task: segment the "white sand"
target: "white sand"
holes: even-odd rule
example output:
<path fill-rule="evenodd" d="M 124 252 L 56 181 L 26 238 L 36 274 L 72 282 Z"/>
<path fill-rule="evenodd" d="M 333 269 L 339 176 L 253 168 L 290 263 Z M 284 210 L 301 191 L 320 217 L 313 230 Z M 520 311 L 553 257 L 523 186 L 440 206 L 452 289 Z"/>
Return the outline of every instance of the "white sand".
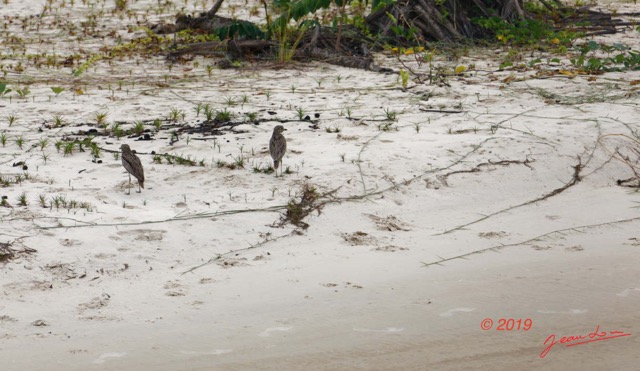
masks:
<path fill-rule="evenodd" d="M 0 265 L 0 370 L 126 370 L 355 369 L 379 370 L 468 369 L 637 369 L 640 362 L 640 194 L 615 182 L 633 176 L 628 166 L 608 155 L 617 146 L 634 144 L 623 136 L 597 138 L 607 134 L 637 135 L 640 128 L 636 71 L 590 76 L 529 78 L 535 71 L 496 71 L 503 55 L 474 50 L 457 63 L 437 53 L 437 64 L 451 69 L 460 64 L 477 66 L 464 76 L 447 78 L 449 86 L 410 83 L 407 92 L 400 89 L 398 77 L 316 63 L 272 69 L 215 70 L 209 79 L 205 66 L 215 61 L 201 58 L 168 68 L 164 58 L 100 61 L 75 79 L 69 69 L 37 69 L 23 61 L 27 69 L 20 74 L 7 67 L 9 88 L 21 88 L 19 81 L 30 82 L 28 99 L 0 98 L 0 131 L 9 137 L 0 154 L 0 176 L 10 179 L 23 172 L 12 164 L 26 160 L 30 179 L 1 189 L 11 207 L 0 207 L 0 242 L 38 250 Z M 239 125 L 213 142 L 195 133 L 171 145 L 169 130 L 160 131 L 151 141 L 99 136 L 93 140 L 106 150 L 116 151 L 125 142 L 140 154 L 147 178 L 143 192 L 126 194 L 128 175 L 110 152 L 102 151 L 102 164 L 93 163 L 89 150 L 65 156 L 54 148 L 54 141 L 94 127 L 96 112 L 107 112 L 109 124 L 167 117 L 173 107 L 186 113 L 179 124 L 197 126 L 195 107 L 200 102 L 222 110 L 228 97 L 239 103 L 246 94 L 248 103 L 227 108 L 241 121 L 244 113 L 257 112 L 258 118 L 297 119 L 296 108 L 321 114 L 316 131 L 303 121 L 285 122 L 289 150 L 283 161 L 294 172 L 281 178 L 252 172 L 252 166 L 269 166 L 268 141 L 276 121 Z M 114 45 L 113 36 L 72 41 L 68 29 L 52 25 L 55 18 L 78 26 L 92 10 L 80 3 L 43 18 L 46 25 L 34 30 L 45 1 L 10 2 L 1 6 L 0 15 L 31 19 L 27 34 L 15 20 L 8 29 L 25 40 L 30 52 L 69 54 L 83 50 L 97 52 L 103 43 Z M 283 211 L 260 210 L 283 205 L 298 195 L 304 182 L 345 201 L 329 203 L 305 220 L 310 228 L 294 233 L 294 226 L 275 227 Z M 568 347 L 558 343 L 541 359 L 547 337 L 590 335 L 599 326 L 599 332 L 619 331 L 627 336 Z M 206 166 L 154 164 L 150 151 L 202 158 Z M 90 203 L 92 210 L 39 207 L 39 194 Z M 99 22 L 105 33 L 136 21 L 111 15 L 112 2 Z M 638 31 L 597 38 L 604 43 L 623 42 L 636 51 L 640 48 Z M 496 331 L 500 319 L 531 320 L 530 330 Z M 396 130 L 380 131 L 386 111 L 397 111 Z M 217 168 L 215 161 L 231 162 L 243 155 L 245 169 Z M 539 200 L 570 182 L 580 162 L 580 181 L 559 194 Z M 562 98 L 582 98 L 575 105 L 543 97 L 538 88 Z M 380 54 L 377 63 L 399 70 L 394 58 Z M 640 11 L 640 4 L 613 4 L 621 12 Z M 155 2 L 144 0 L 129 6 L 141 13 Z M 49 129 L 55 115 L 62 115 L 68 126 Z M 46 164 L 37 142 L 49 137 Z M 171 21 L 175 8 L 150 18 Z M 483 331 L 480 326 L 485 317 L 495 321 L 491 330 Z M 24 191 L 30 205 L 19 207 L 17 198 Z M 143 34 L 120 32 L 125 42 Z M 66 88 L 58 97 L 52 93 L 52 85 Z M 14 140 L 21 134 L 26 142 L 21 150 Z M 35 42 L 40 34 L 49 38 L 45 45 Z M 12 113 L 18 120 L 9 128 L 7 117 Z M 0 64 L 15 66 L 17 60 L 3 59 Z M 461 111 L 447 114 L 420 109 Z M 466 257 L 425 266 L 454 256 Z M 339 126 L 340 134 L 324 131 Z M 516 81 L 503 83 L 512 73 Z"/>

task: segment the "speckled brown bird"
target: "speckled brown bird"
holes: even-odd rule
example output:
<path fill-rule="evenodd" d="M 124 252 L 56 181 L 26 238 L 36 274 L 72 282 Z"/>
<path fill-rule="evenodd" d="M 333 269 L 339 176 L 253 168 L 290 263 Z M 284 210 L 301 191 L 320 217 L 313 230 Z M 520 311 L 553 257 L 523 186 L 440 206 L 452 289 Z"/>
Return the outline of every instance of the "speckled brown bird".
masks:
<path fill-rule="evenodd" d="M 270 154 L 274 162 L 274 168 L 276 177 L 277 175 L 277 170 L 279 166 L 282 167 L 282 159 L 285 154 L 286 150 L 286 140 L 282 133 L 282 132 L 287 130 L 282 125 L 278 125 L 274 128 L 272 136 L 269 143 L 269 148 Z M 282 168 L 280 174 L 282 177 Z"/>
<path fill-rule="evenodd" d="M 138 156 L 134 153 L 133 153 L 128 144 L 122 144 L 120 148 L 121 148 L 122 152 L 121 158 L 122 164 L 129 174 L 129 190 L 128 194 L 130 194 L 131 182 L 131 174 L 138 180 L 139 185 L 139 189 L 138 193 L 140 193 L 142 188 L 144 188 L 144 171 L 140 160 Z"/>

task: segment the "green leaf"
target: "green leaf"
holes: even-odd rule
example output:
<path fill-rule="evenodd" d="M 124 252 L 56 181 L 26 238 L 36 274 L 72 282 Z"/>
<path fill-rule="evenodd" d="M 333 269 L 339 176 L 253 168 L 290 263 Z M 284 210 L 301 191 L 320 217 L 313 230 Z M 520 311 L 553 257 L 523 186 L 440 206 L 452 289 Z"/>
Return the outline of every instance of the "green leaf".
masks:
<path fill-rule="evenodd" d="M 505 69 L 505 68 L 513 66 L 513 63 L 511 61 L 507 61 L 503 63 L 499 66 L 499 70 Z"/>
<path fill-rule="evenodd" d="M 541 63 L 541 59 L 539 58 L 533 60 L 528 63 L 529 67 L 533 67 L 534 65 L 539 64 Z"/>
<path fill-rule="evenodd" d="M 51 87 L 51 90 L 56 94 L 54 95 L 58 95 L 64 91 L 65 89 L 61 87 Z"/>

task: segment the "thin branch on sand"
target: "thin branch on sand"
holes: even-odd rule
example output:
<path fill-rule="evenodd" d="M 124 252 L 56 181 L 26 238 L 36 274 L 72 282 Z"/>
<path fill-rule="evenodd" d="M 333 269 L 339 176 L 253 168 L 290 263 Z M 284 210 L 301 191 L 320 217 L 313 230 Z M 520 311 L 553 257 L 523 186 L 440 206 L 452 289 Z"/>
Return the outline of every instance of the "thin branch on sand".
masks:
<path fill-rule="evenodd" d="M 579 226 L 556 230 L 516 243 L 507 244 L 503 244 L 486 248 L 455 256 L 448 258 L 441 258 L 437 261 L 428 263 L 422 262 L 424 268 L 434 265 L 442 265 L 442 263 L 458 259 L 465 259 L 470 256 L 483 253 L 489 251 L 496 251 L 509 247 L 524 245 L 531 243 L 556 234 L 562 234 L 566 232 L 582 232 L 583 229 L 607 226 L 636 221 L 640 221 L 640 217 L 632 218 L 595 224 Z"/>
<path fill-rule="evenodd" d="M 194 271 L 209 264 L 217 262 L 221 260 L 225 257 L 229 255 L 236 255 L 242 252 L 248 251 L 262 246 L 266 244 L 289 236 L 301 234 L 301 228 L 295 228 L 287 234 L 272 238 L 270 234 L 265 235 L 264 239 L 256 244 L 252 244 L 248 247 L 232 250 L 222 254 L 218 254 L 207 261 L 203 263 L 193 267 L 181 273 L 183 275 Z"/>
<path fill-rule="evenodd" d="M 581 171 L 585 168 L 581 161 L 580 157 L 578 157 L 578 163 L 574 166 L 572 166 L 574 170 L 571 180 L 570 180 L 562 186 L 548 193 L 529 201 L 503 209 L 497 211 L 486 215 L 480 218 L 475 220 L 437 234 L 435 235 L 441 235 L 451 233 L 462 229 L 490 218 L 494 216 L 508 212 L 515 209 L 542 201 L 559 194 L 563 192 L 567 189 L 575 185 L 582 180 Z"/>

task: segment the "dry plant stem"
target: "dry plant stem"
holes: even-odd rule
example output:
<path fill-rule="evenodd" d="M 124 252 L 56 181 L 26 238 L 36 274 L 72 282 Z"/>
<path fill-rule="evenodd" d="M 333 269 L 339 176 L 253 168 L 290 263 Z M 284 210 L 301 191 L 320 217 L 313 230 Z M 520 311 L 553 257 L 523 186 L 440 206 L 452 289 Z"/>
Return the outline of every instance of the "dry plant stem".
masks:
<path fill-rule="evenodd" d="M 286 205 L 278 205 L 261 209 L 228 210 L 223 212 L 201 213 L 195 214 L 193 215 L 179 216 L 172 218 L 161 220 L 123 223 L 108 223 L 100 224 L 81 221 L 70 218 L 64 218 L 64 219 L 72 220 L 79 223 L 87 223 L 84 225 L 63 225 L 46 227 L 37 225 L 35 225 L 36 228 L 44 230 L 66 228 L 100 227 L 106 227 L 133 226 L 149 224 L 155 224 L 180 221 L 217 217 L 227 215 L 232 215 L 250 212 L 269 212 L 282 210 L 286 209 Z M 39 218 L 33 218 L 36 219 L 63 219 L 63 218 L 51 217 L 43 217 Z"/>
<path fill-rule="evenodd" d="M 428 175 L 446 170 L 460 164 L 464 161 L 471 155 L 481 149 L 483 145 L 490 141 L 494 141 L 500 138 L 486 138 L 478 144 L 473 145 L 473 149 L 462 155 L 456 160 L 444 167 L 428 170 L 419 175 L 417 175 L 410 179 L 406 180 L 399 184 L 394 185 L 374 192 L 366 193 L 366 189 L 364 186 L 364 179 L 361 171 L 360 173 L 363 183 L 363 188 L 365 188 L 365 194 L 336 198 L 326 203 L 339 203 L 345 201 L 355 201 L 365 199 L 371 196 L 374 196 L 382 194 L 392 190 L 398 190 L 401 185 L 406 186 Z M 380 133 L 374 137 L 369 139 L 366 144 L 382 133 Z M 360 162 L 360 154 L 357 161 Z"/>
<path fill-rule="evenodd" d="M 525 206 L 547 199 L 561 193 L 567 189 L 573 186 L 582 180 L 581 172 L 584 167 L 579 156 L 578 158 L 578 162 L 574 167 L 574 172 L 571 180 L 563 185 L 562 187 L 557 188 L 546 194 L 535 199 L 494 212 L 486 215 L 480 218 L 470 222 L 445 231 L 435 235 L 441 235 L 446 234 L 463 229 L 471 225 L 476 224 L 497 215 Z"/>
<path fill-rule="evenodd" d="M 423 107 L 419 108 L 419 111 L 424 112 L 444 113 L 455 114 L 462 113 L 466 111 L 450 110 L 445 110 L 431 109 L 421 108 Z"/>
<path fill-rule="evenodd" d="M 223 254 L 218 254 L 210 259 L 206 262 L 192 268 L 182 273 L 182 275 L 186 274 L 211 263 L 218 261 L 224 257 L 231 254 L 236 255 L 241 252 L 251 250 L 277 240 L 297 234 L 301 234 L 305 227 L 297 227 L 288 233 L 274 238 L 267 237 L 258 243 L 256 244 L 252 244 L 248 247 L 239 249 L 231 250 Z M 318 203 L 312 202 L 307 210 L 305 216 L 310 214 L 313 211 L 319 211 L 331 200 L 326 200 L 328 198 L 334 199 L 333 195 L 338 191 L 340 187 L 318 196 L 317 200 L 325 199 L 324 203 L 323 201 Z M 285 218 L 282 218 L 280 223 L 277 223 L 278 226 L 283 226 L 289 221 Z"/>
<path fill-rule="evenodd" d="M 624 134 L 606 134 L 608 135 L 603 135 L 598 138 L 598 144 L 602 145 L 602 146 L 609 155 L 617 160 L 626 164 L 634 174 L 634 177 L 640 181 L 640 148 L 640 140 L 637 139 Z M 602 142 L 603 139 L 609 137 L 617 137 L 626 139 L 630 142 L 639 147 L 637 148 L 627 148 L 638 157 L 638 160 L 634 162 L 629 156 L 621 153 L 619 147 L 612 151 L 605 145 Z"/>
<path fill-rule="evenodd" d="M 447 178 L 452 175 L 464 173 L 473 173 L 480 172 L 482 167 L 493 166 L 508 166 L 514 164 L 526 165 L 529 169 L 533 170 L 529 164 L 534 161 L 527 158 L 524 160 L 509 160 L 493 161 L 489 160 L 488 162 L 481 163 L 470 169 L 466 170 L 461 170 L 453 171 L 438 177 L 442 181 L 445 186 L 448 186 Z"/>
<path fill-rule="evenodd" d="M 581 229 L 593 228 L 614 225 L 624 223 L 632 222 L 640 220 L 640 217 L 632 218 L 608 222 L 572 227 L 553 231 L 540 235 L 524 241 L 508 244 L 503 244 L 482 249 L 448 258 L 440 258 L 441 260 L 435 262 L 427 263 L 421 262 L 425 268 L 434 265 L 440 265 L 445 262 L 457 259 L 465 259 L 472 255 L 483 253 L 489 251 L 497 251 L 507 247 L 511 247 L 523 245 L 531 243 L 556 234 L 562 234 L 566 232 L 582 232 Z"/>
<path fill-rule="evenodd" d="M 358 153 L 357 162 L 358 171 L 360 175 L 362 185 L 363 189 L 363 193 L 362 196 L 368 195 L 367 194 L 366 184 L 365 182 L 361 164 L 362 163 L 361 158 L 363 151 L 368 147 L 369 143 L 375 139 L 383 133 L 384 132 L 380 132 L 367 140 L 363 145 Z"/>
<path fill-rule="evenodd" d="M 557 143 L 554 141 L 534 134 L 530 131 L 526 131 L 512 128 L 501 125 L 511 120 L 518 117 L 522 117 L 547 118 L 547 117 L 534 116 L 528 115 L 526 113 L 535 111 L 540 108 L 532 108 L 532 109 L 525 111 L 521 113 L 507 113 L 510 117 L 500 121 L 496 124 L 492 124 L 501 129 L 509 130 L 521 133 L 544 141 L 548 143 Z M 478 113 L 478 116 L 475 117 L 467 116 L 471 119 L 481 124 L 483 123 L 478 120 L 479 115 L 480 116 L 488 115 L 485 113 Z M 498 115 L 495 113 L 490 113 L 490 115 Z"/>
<path fill-rule="evenodd" d="M 235 255 L 239 253 L 257 248 L 271 242 L 287 237 L 291 236 L 295 234 L 300 234 L 300 228 L 294 228 L 293 230 L 286 234 L 273 238 L 266 238 L 256 244 L 252 244 L 248 247 L 232 250 L 222 254 L 218 254 L 207 261 L 199 265 L 193 267 L 181 273 L 183 275 L 194 271 L 209 264 L 216 262 L 220 260 L 226 256 L 231 254 Z"/>
<path fill-rule="evenodd" d="M 22 255 L 32 254 L 38 251 L 35 249 L 24 246 L 22 240 L 28 236 L 22 236 L 8 242 L 0 242 L 0 263 L 19 257 Z M 19 243 L 22 247 L 22 249 L 17 249 L 13 248 L 14 243 Z"/>

